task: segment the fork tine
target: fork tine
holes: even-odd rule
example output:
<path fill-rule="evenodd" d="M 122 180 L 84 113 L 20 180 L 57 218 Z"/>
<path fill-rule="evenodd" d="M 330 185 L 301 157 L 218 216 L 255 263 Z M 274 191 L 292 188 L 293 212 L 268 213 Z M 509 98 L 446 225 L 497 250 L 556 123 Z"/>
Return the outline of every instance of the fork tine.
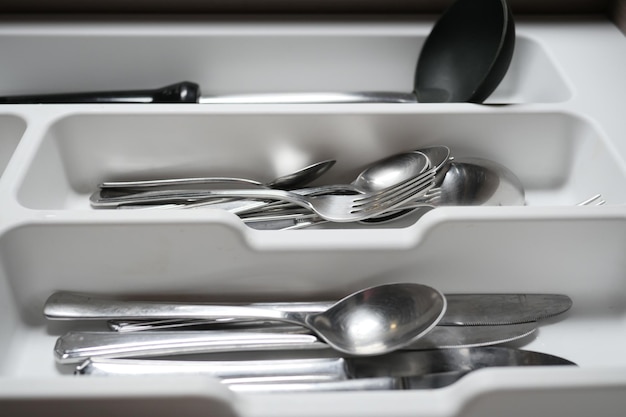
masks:
<path fill-rule="evenodd" d="M 355 198 L 355 206 L 376 205 L 383 205 L 385 202 L 398 196 L 403 196 L 415 189 L 418 189 L 422 191 L 426 191 L 430 188 L 435 177 L 435 173 L 434 170 L 405 181 L 400 184 L 386 189 L 373 195 L 365 195 Z M 428 188 L 424 188 L 425 184 L 430 184 Z"/>
<path fill-rule="evenodd" d="M 358 208 L 359 212 L 371 212 L 370 217 L 389 211 L 404 204 L 418 194 L 422 193 L 434 184 L 432 182 L 408 189 L 403 193 L 389 198 L 382 202 L 378 201 Z"/>
<path fill-rule="evenodd" d="M 366 212 L 370 211 L 376 214 L 392 209 L 397 206 L 402 204 L 416 195 L 424 192 L 431 188 L 434 184 L 433 178 L 426 178 L 419 181 L 416 181 L 403 189 L 392 192 L 376 199 L 363 202 L 362 200 L 354 203 L 352 213 Z"/>
<path fill-rule="evenodd" d="M 578 206 L 582 206 L 593 205 L 597 206 L 606 204 L 606 201 L 603 199 L 601 194 L 598 194 L 594 196 L 577 204 Z"/>
<path fill-rule="evenodd" d="M 431 180 L 436 176 L 436 170 L 429 170 L 415 177 L 410 178 L 392 186 L 371 194 L 366 194 L 355 197 L 355 200 L 363 204 L 367 204 L 371 202 L 379 201 L 402 192 L 413 187 L 418 187 Z"/>

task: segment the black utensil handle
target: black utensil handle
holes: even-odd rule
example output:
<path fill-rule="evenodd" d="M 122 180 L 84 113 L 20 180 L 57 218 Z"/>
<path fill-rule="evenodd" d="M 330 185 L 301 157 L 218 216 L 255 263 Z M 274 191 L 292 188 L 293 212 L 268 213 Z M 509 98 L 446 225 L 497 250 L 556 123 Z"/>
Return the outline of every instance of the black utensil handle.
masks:
<path fill-rule="evenodd" d="M 199 85 L 190 81 L 185 81 L 159 88 L 150 90 L 116 91 L 110 91 L 57 94 L 15 96 L 0 97 L 0 103 L 9 104 L 31 104 L 54 103 L 198 103 L 201 94 Z"/>

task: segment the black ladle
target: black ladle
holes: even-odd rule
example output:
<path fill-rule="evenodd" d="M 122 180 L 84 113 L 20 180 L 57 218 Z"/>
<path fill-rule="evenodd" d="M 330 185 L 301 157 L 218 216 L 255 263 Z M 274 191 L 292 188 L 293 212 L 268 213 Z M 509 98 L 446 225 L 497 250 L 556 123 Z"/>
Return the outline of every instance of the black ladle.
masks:
<path fill-rule="evenodd" d="M 330 93 L 283 93 L 201 97 L 200 85 L 187 81 L 151 90 L 75 93 L 0 97 L 0 104 L 69 103 L 210 103 L 215 104 L 272 103 L 378 103 L 435 102 L 465 102 L 482 103 L 497 87 L 507 72 L 512 58 L 515 42 L 515 28 L 513 16 L 505 0 L 457 0 L 442 15 L 434 26 L 423 47 L 418 60 L 415 76 L 414 91 L 409 93 L 382 92 Z"/>
<path fill-rule="evenodd" d="M 456 0 L 435 24 L 420 53 L 415 76 L 415 91 L 418 102 L 467 102 L 482 103 L 498 86 L 508 70 L 513 54 L 515 43 L 515 25 L 511 11 L 505 0 Z"/>

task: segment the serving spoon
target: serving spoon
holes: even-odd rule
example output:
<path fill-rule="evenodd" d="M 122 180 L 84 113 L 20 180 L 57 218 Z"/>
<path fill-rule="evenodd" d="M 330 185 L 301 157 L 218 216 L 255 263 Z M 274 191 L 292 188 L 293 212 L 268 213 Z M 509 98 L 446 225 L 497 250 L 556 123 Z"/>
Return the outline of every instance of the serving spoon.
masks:
<path fill-rule="evenodd" d="M 69 293 L 56 293 L 50 296 L 44 308 L 44 315 L 51 319 L 155 319 L 166 318 L 189 319 L 195 318 L 212 319 L 231 318 L 264 319 L 295 324 L 308 328 L 333 348 L 341 352 L 354 355 L 375 355 L 387 353 L 404 347 L 428 333 L 443 318 L 447 303 L 444 295 L 432 287 L 411 283 L 397 283 L 370 287 L 356 292 L 340 300 L 322 312 L 293 312 L 250 307 L 179 303 L 105 300 Z"/>

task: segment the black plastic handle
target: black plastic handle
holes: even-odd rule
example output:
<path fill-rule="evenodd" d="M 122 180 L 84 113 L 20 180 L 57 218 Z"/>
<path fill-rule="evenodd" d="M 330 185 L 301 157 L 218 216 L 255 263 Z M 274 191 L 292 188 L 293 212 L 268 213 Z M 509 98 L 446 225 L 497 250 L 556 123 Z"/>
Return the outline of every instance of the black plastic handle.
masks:
<path fill-rule="evenodd" d="M 150 90 L 118 91 L 109 91 L 59 94 L 33 95 L 0 97 L 0 103 L 7 104 L 33 104 L 56 103 L 198 103 L 201 94 L 199 85 L 190 81 L 185 81 L 159 88 Z"/>

